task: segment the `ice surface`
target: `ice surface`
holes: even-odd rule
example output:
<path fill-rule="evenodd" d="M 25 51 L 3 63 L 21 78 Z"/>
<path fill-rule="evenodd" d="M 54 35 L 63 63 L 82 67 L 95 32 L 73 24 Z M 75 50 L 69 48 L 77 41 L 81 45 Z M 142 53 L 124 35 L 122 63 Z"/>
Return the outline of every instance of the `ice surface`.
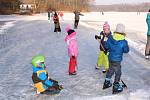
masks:
<path fill-rule="evenodd" d="M 0 20 L 7 21 L 13 20 L 11 27 L 4 26 L 6 31 L 5 36 L 7 36 L 6 45 L 1 48 L 0 49 L 0 100 L 64 100 L 150 100 L 150 66 L 150 62 L 144 59 L 143 53 L 145 48 L 146 40 L 146 35 L 147 27 L 145 21 L 146 13 L 141 13 L 141 15 L 136 15 L 136 12 L 128 13 L 107 12 L 104 16 L 99 13 L 93 12 L 89 13 L 82 13 L 85 14 L 81 18 L 77 32 L 77 36 L 79 48 L 78 65 L 78 70 L 76 76 L 68 76 L 68 64 L 69 58 L 67 54 L 67 46 L 64 40 L 66 32 L 65 31 L 65 26 L 69 23 L 73 27 L 74 19 L 73 21 L 74 16 L 73 13 L 64 13 L 64 20 L 66 21 L 61 21 L 62 32 L 57 34 L 53 32 L 54 28 L 53 21 L 49 22 L 47 19 L 47 14 L 41 14 L 30 16 L 18 16 L 14 15 L 8 16 L 0 16 Z M 94 68 L 96 63 L 99 50 L 99 46 L 98 42 L 94 38 L 95 34 L 98 34 L 102 28 L 104 21 L 108 21 L 110 24 L 113 32 L 117 23 L 123 23 L 126 25 L 127 35 L 127 40 L 129 41 L 130 49 L 130 53 L 125 55 L 122 64 L 122 78 L 128 86 L 128 90 L 126 90 L 122 93 L 117 95 L 111 95 L 112 88 L 104 90 L 102 88 L 105 76 L 101 71 Z M 31 86 L 32 82 L 31 77 L 32 73 L 31 62 L 32 57 L 38 54 L 42 54 L 46 56 L 47 71 L 48 71 L 50 76 L 55 79 L 60 81 L 61 84 L 63 84 L 64 88 L 60 94 L 52 96 L 40 95 L 36 98 L 34 88 Z"/>

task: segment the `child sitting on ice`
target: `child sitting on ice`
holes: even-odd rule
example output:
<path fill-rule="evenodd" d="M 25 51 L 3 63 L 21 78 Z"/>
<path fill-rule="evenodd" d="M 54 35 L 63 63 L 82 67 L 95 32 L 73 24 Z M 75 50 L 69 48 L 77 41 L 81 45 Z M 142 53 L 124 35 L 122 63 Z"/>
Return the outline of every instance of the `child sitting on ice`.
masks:
<path fill-rule="evenodd" d="M 123 53 L 127 53 L 129 52 L 129 48 L 128 43 L 125 39 L 125 26 L 122 24 L 117 24 L 116 29 L 113 35 L 113 36 L 110 37 L 105 44 L 105 48 L 108 50 L 109 54 L 108 59 L 109 57 L 109 68 L 106 75 L 105 81 L 103 86 L 103 90 L 104 89 L 108 88 L 112 86 L 111 79 L 112 76 L 115 72 L 115 77 L 113 85 L 113 93 L 118 93 L 123 91 L 123 87 L 126 85 L 122 85 L 118 82 L 120 82 L 121 72 L 121 62 L 123 58 Z"/>
<path fill-rule="evenodd" d="M 108 56 L 108 52 L 106 48 L 104 46 L 105 43 L 112 33 L 111 33 L 109 24 L 107 23 L 109 22 L 105 22 L 103 26 L 103 31 L 100 32 L 100 36 L 96 35 L 95 34 L 95 39 L 98 40 L 99 40 L 100 46 L 100 50 L 98 58 L 97 64 L 95 68 L 97 69 L 101 69 L 100 68 L 103 64 L 104 68 L 103 73 L 104 73 L 108 70 L 109 66 Z"/>
<path fill-rule="evenodd" d="M 70 29 L 69 24 L 66 28 L 66 31 L 68 34 L 65 39 L 65 43 L 66 41 L 68 45 L 68 54 L 70 58 L 69 67 L 69 75 L 76 75 L 77 60 L 78 52 L 78 48 L 76 36 L 76 32 L 72 29 Z"/>
<path fill-rule="evenodd" d="M 57 81 L 52 79 L 48 77 L 48 72 L 46 70 L 45 61 L 45 57 L 40 55 L 36 56 L 35 55 L 32 59 L 32 63 L 33 67 L 32 66 L 33 70 L 32 79 L 35 87 L 37 91 L 37 94 L 56 94 L 60 92 L 62 88 L 58 83 Z"/>

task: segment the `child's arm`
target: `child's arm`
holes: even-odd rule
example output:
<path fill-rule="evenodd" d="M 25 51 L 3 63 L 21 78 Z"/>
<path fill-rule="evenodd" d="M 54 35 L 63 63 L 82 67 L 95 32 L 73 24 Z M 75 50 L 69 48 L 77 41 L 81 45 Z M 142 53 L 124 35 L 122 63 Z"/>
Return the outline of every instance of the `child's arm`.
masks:
<path fill-rule="evenodd" d="M 79 15 L 84 16 L 83 14 L 79 13 Z"/>
<path fill-rule="evenodd" d="M 111 48 L 110 46 L 110 42 L 112 37 L 108 38 L 109 39 L 105 42 L 104 46 L 107 52 L 109 52 Z"/>
<path fill-rule="evenodd" d="M 97 35 L 95 35 L 95 39 L 98 40 L 96 39 L 101 39 L 101 37 Z"/>
<path fill-rule="evenodd" d="M 38 77 L 42 82 L 43 83 L 48 86 L 52 86 L 53 84 L 53 82 L 52 82 L 47 79 L 47 75 L 43 72 L 39 74 Z"/>
<path fill-rule="evenodd" d="M 125 39 L 123 50 L 124 53 L 128 53 L 129 52 L 129 48 L 128 43 Z"/>

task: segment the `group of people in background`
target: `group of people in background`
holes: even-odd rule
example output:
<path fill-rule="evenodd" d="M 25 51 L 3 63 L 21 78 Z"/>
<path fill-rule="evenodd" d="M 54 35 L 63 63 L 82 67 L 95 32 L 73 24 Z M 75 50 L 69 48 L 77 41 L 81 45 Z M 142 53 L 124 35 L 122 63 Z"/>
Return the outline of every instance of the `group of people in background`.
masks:
<path fill-rule="evenodd" d="M 99 42 L 99 47 L 100 51 L 98 57 L 97 63 L 95 67 L 96 71 L 100 69 L 100 67 L 104 66 L 104 70 L 101 72 L 106 73 L 106 74 L 103 86 L 103 89 L 108 89 L 106 88 L 112 87 L 112 92 L 113 94 L 117 93 L 122 92 L 125 86 L 121 80 L 121 73 L 122 75 L 121 68 L 121 63 L 123 59 L 123 54 L 129 52 L 129 48 L 127 40 L 125 38 L 126 34 L 125 29 L 125 25 L 120 23 L 116 25 L 116 28 L 114 32 L 111 32 L 109 23 L 108 22 L 104 22 L 103 26 L 103 30 L 97 35 L 95 35 L 95 39 Z M 34 84 L 37 89 L 38 93 L 55 94 L 60 92 L 63 87 L 55 80 L 51 79 L 53 78 L 48 77 L 48 73 L 46 70 L 45 60 L 44 56 L 36 56 L 32 58 L 33 72 L 32 79 L 34 83 Z M 84 15 L 77 11 L 74 12 L 75 16 L 74 29 L 71 29 L 69 24 L 66 28 L 67 35 L 64 40 L 67 43 L 68 47 L 68 54 L 70 58 L 68 71 L 69 75 L 76 75 L 77 73 L 77 63 L 78 51 L 78 47 L 76 35 L 77 34 L 75 30 L 78 26 L 79 20 L 79 15 L 83 16 Z M 145 55 L 146 59 L 149 59 L 150 55 L 150 9 L 146 20 L 148 26 L 147 37 L 147 42 L 145 51 Z M 54 11 L 53 19 L 55 26 L 54 32 L 61 32 L 61 31 L 58 14 Z M 113 82 L 112 84 L 111 78 L 115 73 L 115 77 Z M 50 20 L 50 16 L 48 13 L 48 17 Z M 61 16 L 63 15 L 62 13 Z"/>
<path fill-rule="evenodd" d="M 61 32 L 60 22 L 59 17 L 60 15 L 61 20 L 64 21 L 64 16 L 63 18 L 64 14 L 62 11 L 61 11 L 57 13 L 55 10 L 49 9 L 48 12 L 48 20 L 51 20 L 49 21 L 53 20 L 54 22 L 54 27 L 55 25 L 54 32 L 59 33 L 57 32 Z M 74 29 L 77 29 L 78 28 L 78 24 L 80 19 L 81 18 L 79 17 L 84 15 L 80 13 L 81 12 L 76 10 L 73 12 L 75 16 L 74 20 L 75 18 L 74 25 Z"/>

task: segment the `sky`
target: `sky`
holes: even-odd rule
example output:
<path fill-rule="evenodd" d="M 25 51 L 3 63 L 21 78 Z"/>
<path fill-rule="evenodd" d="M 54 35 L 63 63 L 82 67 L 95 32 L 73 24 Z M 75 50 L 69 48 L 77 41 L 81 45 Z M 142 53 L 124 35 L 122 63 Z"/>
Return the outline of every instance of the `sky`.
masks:
<path fill-rule="evenodd" d="M 103 5 L 112 4 L 116 4 L 123 3 L 136 4 L 144 2 L 150 2 L 150 0 L 95 0 L 95 4 L 98 5 L 103 4 L 101 5 L 105 4 Z"/>

